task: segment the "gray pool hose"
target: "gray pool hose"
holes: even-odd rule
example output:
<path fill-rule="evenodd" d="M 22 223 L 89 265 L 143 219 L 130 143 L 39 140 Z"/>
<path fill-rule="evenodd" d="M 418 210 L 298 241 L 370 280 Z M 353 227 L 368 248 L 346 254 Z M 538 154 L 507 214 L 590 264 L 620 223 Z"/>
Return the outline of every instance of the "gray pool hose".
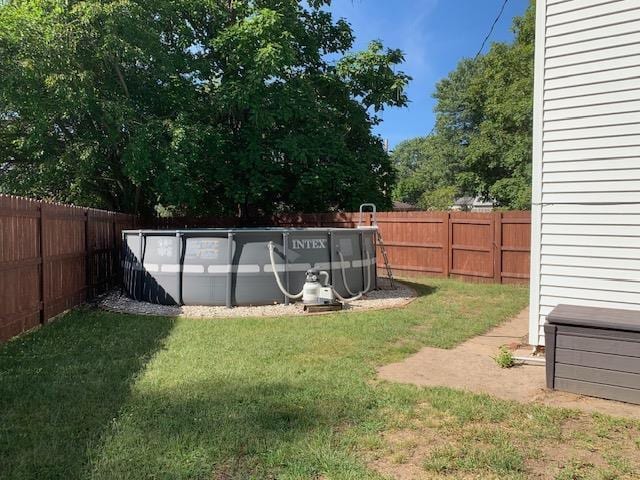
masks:
<path fill-rule="evenodd" d="M 287 297 L 294 300 L 300 299 L 303 295 L 304 290 L 295 295 L 287 292 L 285 288 L 282 284 L 278 273 L 276 269 L 276 265 L 275 261 L 274 252 L 275 246 L 271 240 L 268 244 L 270 260 L 273 272 L 278 286 L 281 292 Z"/>
<path fill-rule="evenodd" d="M 322 286 L 328 286 L 329 282 L 329 273 L 325 271 L 319 271 L 319 273 L 318 274 L 324 277 L 324 285 Z"/>
<path fill-rule="evenodd" d="M 345 263 L 344 257 L 340 249 L 337 249 L 337 252 L 340 259 L 341 265 L 340 264 L 342 278 L 344 287 L 351 296 L 355 296 L 359 294 L 354 292 L 349 288 L 346 277 L 344 266 L 344 261 Z"/>
<path fill-rule="evenodd" d="M 366 293 L 369 291 L 371 284 L 371 264 L 369 252 L 367 250 L 366 254 L 367 260 L 367 277 L 366 288 L 358 294 L 349 298 L 344 298 L 338 293 L 334 287 L 332 287 L 333 292 L 337 298 L 341 301 L 346 303 L 351 301 L 355 301 L 359 299 Z M 343 282 L 349 293 L 351 294 L 351 292 L 348 288 L 345 281 L 345 275 L 344 268 L 341 263 L 341 268 L 343 277 Z M 339 253 L 341 257 L 341 261 L 342 263 L 342 256 L 340 252 Z"/>

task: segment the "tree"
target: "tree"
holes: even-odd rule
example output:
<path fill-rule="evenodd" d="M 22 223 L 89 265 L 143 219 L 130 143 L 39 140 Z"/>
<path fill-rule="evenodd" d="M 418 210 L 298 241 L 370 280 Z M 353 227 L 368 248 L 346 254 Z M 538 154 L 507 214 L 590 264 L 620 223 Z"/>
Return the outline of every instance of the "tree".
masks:
<path fill-rule="evenodd" d="M 442 142 L 442 138 L 434 135 L 426 137 L 420 137 L 402 142 L 391 152 L 391 159 L 395 169 L 398 180 L 393 191 L 393 199 L 417 205 L 424 193 L 440 188 L 453 185 L 455 181 L 454 167 L 449 162 L 451 157 L 448 151 L 449 144 Z"/>
<path fill-rule="evenodd" d="M 447 186 L 455 187 L 456 193 L 495 199 L 499 206 L 515 209 L 530 208 L 532 128 L 533 61 L 534 52 L 535 7 L 533 1 L 523 16 L 514 18 L 515 41 L 511 44 L 494 43 L 487 54 L 474 59 L 463 59 L 451 73 L 436 85 L 436 127 L 430 137 L 409 141 L 406 145 L 413 145 L 411 157 L 419 159 L 412 168 L 397 168 L 398 182 L 393 192 L 398 200 L 411 201 L 423 197 L 433 190 Z M 396 165 L 403 162 L 404 148 L 402 144 L 392 156 Z M 433 177 L 425 174 L 434 170 L 441 173 L 436 177 L 442 181 L 433 181 Z"/>
<path fill-rule="evenodd" d="M 453 186 L 443 186 L 430 191 L 426 191 L 420 198 L 418 204 L 419 207 L 425 210 L 448 210 L 453 206 L 457 195 L 457 188 Z"/>
<path fill-rule="evenodd" d="M 330 0 L 295 1 L 291 0 L 13 0 L 0 9 L 0 165 L 0 192 L 10 192 L 129 212 L 150 213 L 157 209 L 182 214 L 268 214 L 278 210 L 352 209 L 365 200 L 388 206 L 395 175 L 380 139 L 372 133 L 372 127 L 380 121 L 376 113 L 390 106 L 405 106 L 408 75 L 394 71 L 404 55 L 375 41 L 363 52 L 347 54 L 353 43 L 353 32 L 344 20 L 335 21 L 324 8 Z"/>
<path fill-rule="evenodd" d="M 478 99 L 482 114 L 481 121 L 476 124 L 464 152 L 463 163 L 466 174 L 461 183 L 467 191 L 474 191 L 483 196 L 495 199 L 499 205 L 516 209 L 529 208 L 531 195 L 531 174 L 534 40 L 535 24 L 535 9 L 533 3 L 523 17 L 515 18 L 514 25 L 516 36 L 515 41 L 509 45 L 501 43 L 494 44 L 489 53 L 479 60 L 479 66 L 469 85 L 470 96 Z"/>

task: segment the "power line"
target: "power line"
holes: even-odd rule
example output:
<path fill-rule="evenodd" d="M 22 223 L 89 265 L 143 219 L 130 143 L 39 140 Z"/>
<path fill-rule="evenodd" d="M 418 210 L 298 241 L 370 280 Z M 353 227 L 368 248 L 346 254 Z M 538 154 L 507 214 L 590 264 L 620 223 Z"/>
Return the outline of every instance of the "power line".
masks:
<path fill-rule="evenodd" d="M 490 38 L 496 26 L 503 14 L 507 4 L 509 0 L 504 0 L 498 13 L 491 26 L 489 31 L 483 40 L 481 45 L 474 57 L 474 63 L 478 58 L 481 54 L 487 42 Z M 430 136 L 434 131 L 436 126 L 436 122 L 434 120 L 434 124 L 431 129 L 427 136 Z"/>
<path fill-rule="evenodd" d="M 488 33 L 485 37 L 482 43 L 480 48 L 473 59 L 476 60 L 480 55 L 486 44 L 493 32 L 496 25 L 500 19 L 502 15 L 509 0 L 504 0 L 504 1 Z"/>

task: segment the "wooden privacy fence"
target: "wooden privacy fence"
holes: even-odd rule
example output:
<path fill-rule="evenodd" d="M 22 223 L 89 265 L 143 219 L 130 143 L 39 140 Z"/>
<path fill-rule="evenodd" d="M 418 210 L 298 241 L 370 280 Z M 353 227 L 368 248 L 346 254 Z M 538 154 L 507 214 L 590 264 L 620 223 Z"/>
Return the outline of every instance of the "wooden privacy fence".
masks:
<path fill-rule="evenodd" d="M 411 276 L 426 275 L 446 276 L 482 282 L 505 283 L 529 283 L 530 231 L 531 215 L 527 210 L 506 212 L 477 213 L 469 212 L 382 212 L 377 214 L 377 222 L 387 250 L 389 261 L 395 275 Z M 359 213 L 302 215 L 288 223 L 285 218 L 280 224 L 294 225 L 298 224 L 323 226 L 350 227 L 358 225 Z M 366 224 L 372 224 L 372 214 L 365 214 Z M 378 259 L 379 274 L 383 274 L 381 260 L 381 254 Z"/>
<path fill-rule="evenodd" d="M 389 260 L 395 274 L 404 276 L 433 275 L 453 277 L 483 282 L 508 283 L 527 283 L 529 279 L 530 229 L 531 217 L 528 211 L 493 212 L 489 213 L 457 212 L 412 212 L 382 212 L 377 214 L 377 221 L 387 249 Z M 359 213 L 338 213 L 279 215 L 266 219 L 251 219 L 243 222 L 242 226 L 272 225 L 298 227 L 355 227 L 359 220 Z M 211 218 L 173 218 L 157 219 L 148 223 L 157 228 L 218 227 L 229 227 L 238 226 L 238 219 L 215 217 Z M 371 225 L 372 215 L 368 213 L 363 216 L 364 224 Z M 382 268 L 380 254 L 378 268 Z"/>
<path fill-rule="evenodd" d="M 507 283 L 527 283 L 529 278 L 530 236 L 530 212 L 500 212 L 484 213 L 448 212 L 398 212 L 378 214 L 378 223 L 385 243 L 388 247 L 389 260 L 395 273 L 407 275 L 434 274 L 484 282 Z"/>
<path fill-rule="evenodd" d="M 135 227 L 135 217 L 112 212 L 44 202 L 19 197 L 0 195 L 0 341 L 3 341 L 44 322 L 67 309 L 88 299 L 119 282 L 119 252 L 121 241 L 121 230 Z"/>

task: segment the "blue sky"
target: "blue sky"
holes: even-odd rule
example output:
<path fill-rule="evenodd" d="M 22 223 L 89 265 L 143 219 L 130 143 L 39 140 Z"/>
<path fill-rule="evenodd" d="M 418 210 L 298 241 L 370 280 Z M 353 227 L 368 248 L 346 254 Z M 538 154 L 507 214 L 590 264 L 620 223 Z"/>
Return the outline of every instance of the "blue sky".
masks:
<path fill-rule="evenodd" d="M 388 109 L 382 113 L 384 122 L 376 128 L 376 133 L 388 140 L 391 148 L 402 140 L 427 134 L 433 126 L 434 118 L 433 111 L 434 101 L 431 96 L 437 81 L 448 74 L 462 57 L 474 57 L 502 5 L 503 0 L 334 0 L 330 9 L 336 17 L 343 17 L 352 25 L 356 39 L 354 50 L 363 49 L 371 40 L 380 39 L 386 47 L 399 48 L 405 53 L 405 63 L 400 69 L 412 76 L 413 80 L 408 89 L 409 107 L 402 109 Z M 510 41 L 513 37 L 511 27 L 512 17 L 523 14 L 528 4 L 528 0 L 509 0 L 504 12 L 484 50 L 485 52 L 494 41 Z"/>

